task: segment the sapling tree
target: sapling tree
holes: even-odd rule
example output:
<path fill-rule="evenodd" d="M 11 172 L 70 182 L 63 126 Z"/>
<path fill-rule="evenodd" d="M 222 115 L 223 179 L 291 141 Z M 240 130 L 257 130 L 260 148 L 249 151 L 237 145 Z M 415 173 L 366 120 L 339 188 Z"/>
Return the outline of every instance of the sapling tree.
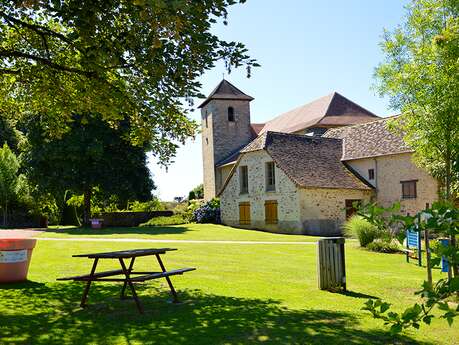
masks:
<path fill-rule="evenodd" d="M 432 285 L 425 281 L 421 290 L 416 293 L 423 298 L 423 303 L 417 303 L 400 313 L 392 311 L 389 303 L 379 300 L 368 300 L 363 309 L 371 312 L 375 318 L 383 319 L 386 325 L 390 325 L 390 329 L 392 333 L 399 333 L 404 329 L 412 327 L 419 328 L 421 323 L 430 324 L 433 317 L 433 313 L 437 306 L 442 313 L 440 317 L 446 319 L 451 326 L 455 317 L 459 316 L 459 305 L 454 303 L 449 303 L 459 292 L 459 275 L 455 274 L 453 277 L 445 278 L 439 280 Z M 420 212 L 416 215 L 410 216 L 403 216 L 397 215 L 396 218 L 403 223 L 404 227 L 420 231 L 427 229 L 432 233 L 440 236 L 455 237 L 459 235 L 459 209 L 450 203 L 436 202 L 429 208 Z M 445 257 L 448 263 L 453 269 L 459 265 L 459 250 L 458 246 L 450 244 L 446 246 L 437 246 L 433 248 L 433 252 L 434 256 L 431 261 L 431 267 L 439 264 L 442 256 Z"/>

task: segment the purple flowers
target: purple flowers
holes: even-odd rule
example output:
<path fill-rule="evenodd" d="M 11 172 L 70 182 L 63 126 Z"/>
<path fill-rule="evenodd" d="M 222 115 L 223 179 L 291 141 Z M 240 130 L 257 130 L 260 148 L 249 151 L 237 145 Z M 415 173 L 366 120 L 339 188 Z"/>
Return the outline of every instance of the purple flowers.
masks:
<path fill-rule="evenodd" d="M 214 223 L 218 224 L 221 222 L 220 215 L 220 205 L 218 199 L 213 199 L 202 206 L 196 209 L 193 213 L 193 220 L 198 223 Z"/>

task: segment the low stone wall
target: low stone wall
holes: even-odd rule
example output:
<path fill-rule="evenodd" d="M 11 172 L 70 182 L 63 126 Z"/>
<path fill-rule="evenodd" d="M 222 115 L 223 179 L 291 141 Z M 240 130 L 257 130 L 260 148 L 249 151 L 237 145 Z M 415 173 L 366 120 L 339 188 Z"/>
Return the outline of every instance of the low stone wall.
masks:
<path fill-rule="evenodd" d="M 100 217 L 103 221 L 103 227 L 134 227 L 146 222 L 152 218 L 156 217 L 165 216 L 172 216 L 174 212 L 170 211 L 155 211 L 151 212 L 118 212 L 102 213 Z"/>

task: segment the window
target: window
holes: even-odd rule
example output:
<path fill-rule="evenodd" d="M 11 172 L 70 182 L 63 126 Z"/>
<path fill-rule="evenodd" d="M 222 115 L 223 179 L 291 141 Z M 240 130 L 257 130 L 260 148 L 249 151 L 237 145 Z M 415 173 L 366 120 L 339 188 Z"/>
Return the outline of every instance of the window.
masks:
<path fill-rule="evenodd" d="M 233 122 L 235 121 L 234 112 L 234 108 L 232 107 L 228 107 L 228 121 Z"/>
<path fill-rule="evenodd" d="M 206 138 L 205 141 L 206 141 L 206 145 L 210 144 L 209 143 L 208 138 Z"/>
<path fill-rule="evenodd" d="M 208 113 L 206 109 L 205 116 L 205 127 L 208 128 Z"/>
<path fill-rule="evenodd" d="M 417 180 L 413 180 L 409 181 L 402 181 L 400 182 L 402 187 L 402 199 L 412 199 L 417 197 L 417 187 L 416 189 Z"/>
<path fill-rule="evenodd" d="M 369 180 L 374 180 L 375 178 L 375 173 L 374 169 L 369 169 L 368 172 Z"/>
<path fill-rule="evenodd" d="M 241 166 L 240 169 L 239 173 L 240 183 L 240 194 L 247 194 L 248 192 L 248 167 L 246 166 Z"/>
<path fill-rule="evenodd" d="M 251 223 L 250 214 L 250 203 L 248 202 L 242 202 L 240 203 L 239 204 L 239 224 L 244 225 L 248 225 Z"/>
<path fill-rule="evenodd" d="M 271 201 L 267 200 L 266 202 L 265 200 L 265 223 L 268 224 L 277 224 L 278 222 L 277 200 L 272 200 Z"/>
<path fill-rule="evenodd" d="M 275 167 L 274 162 L 267 162 L 265 167 L 266 185 L 266 190 L 269 191 L 274 191 L 275 189 Z"/>

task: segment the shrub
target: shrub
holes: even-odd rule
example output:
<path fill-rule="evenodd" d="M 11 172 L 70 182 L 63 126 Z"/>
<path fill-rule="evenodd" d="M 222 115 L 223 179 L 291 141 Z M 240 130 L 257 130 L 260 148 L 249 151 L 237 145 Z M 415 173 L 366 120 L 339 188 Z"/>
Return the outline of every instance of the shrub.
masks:
<path fill-rule="evenodd" d="M 344 223 L 344 232 L 346 236 L 356 238 L 359 240 L 360 246 L 365 247 L 376 239 L 380 237 L 381 233 L 375 225 L 373 225 L 366 220 L 360 216 L 354 215 Z"/>
<path fill-rule="evenodd" d="M 221 222 L 220 217 L 220 202 L 218 198 L 214 198 L 203 205 L 195 209 L 193 213 L 193 220 L 199 223 L 215 223 L 217 224 Z"/>
<path fill-rule="evenodd" d="M 128 203 L 127 212 L 144 212 L 161 211 L 165 210 L 165 208 L 160 201 L 156 198 L 152 198 L 151 200 L 143 202 L 137 201 L 133 201 Z"/>
<path fill-rule="evenodd" d="M 398 240 L 394 239 L 390 240 L 382 239 L 375 239 L 375 240 L 367 245 L 367 249 L 371 250 L 372 251 L 384 253 L 396 253 L 401 251 L 402 247 L 402 246 Z"/>
<path fill-rule="evenodd" d="M 177 214 L 169 217 L 162 216 L 160 217 L 155 217 L 151 219 L 147 222 L 139 225 L 141 227 L 160 226 L 177 225 L 184 224 L 188 223 L 188 220 L 182 215 Z"/>

